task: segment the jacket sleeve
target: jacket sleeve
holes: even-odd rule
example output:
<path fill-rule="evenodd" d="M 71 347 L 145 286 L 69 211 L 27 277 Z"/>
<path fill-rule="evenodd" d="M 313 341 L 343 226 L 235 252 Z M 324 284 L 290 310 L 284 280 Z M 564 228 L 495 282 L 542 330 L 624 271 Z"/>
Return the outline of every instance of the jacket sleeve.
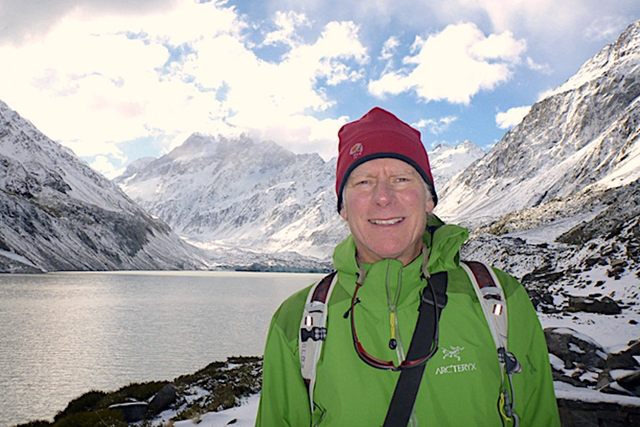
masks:
<path fill-rule="evenodd" d="M 277 426 L 304 427 L 310 425 L 310 407 L 307 389 L 301 374 L 298 352 L 298 342 L 297 337 L 300 319 L 301 311 L 297 310 L 288 313 L 284 303 L 276 313 L 272 319 L 265 349 L 263 365 L 263 380 L 262 389 L 255 427 L 273 427 Z M 295 320 L 295 314 L 300 311 L 297 322 Z"/>
<path fill-rule="evenodd" d="M 515 412 L 520 417 L 520 427 L 534 427 L 538 426 L 553 427 L 560 427 L 560 421 L 549 360 L 548 351 L 542 328 L 536 312 L 524 287 L 510 276 L 498 271 L 507 298 L 509 322 L 508 347 L 521 363 L 523 371 L 513 376 Z"/>

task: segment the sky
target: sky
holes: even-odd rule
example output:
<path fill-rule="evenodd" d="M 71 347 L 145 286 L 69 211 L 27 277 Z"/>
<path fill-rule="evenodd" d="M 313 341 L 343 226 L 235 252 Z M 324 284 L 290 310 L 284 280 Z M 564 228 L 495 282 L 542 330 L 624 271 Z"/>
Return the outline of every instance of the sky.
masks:
<path fill-rule="evenodd" d="M 327 161 L 337 154 L 337 132 L 344 123 L 357 119 L 375 106 L 383 107 L 420 130 L 428 152 L 440 144 L 456 145 L 468 139 L 487 151 L 521 120 L 531 106 L 578 71 L 582 64 L 615 39 L 628 25 L 640 19 L 640 3 L 636 0 L 507 0 L 374 0 L 349 2 L 342 0 L 241 0 L 235 1 L 147 0 L 0 0 L 0 99 L 52 139 L 64 145 L 110 179 L 116 177 L 130 163 L 141 157 L 158 157 L 183 143 L 193 132 L 228 137 L 246 135 L 257 141 L 271 140 L 296 153 L 317 152 Z"/>

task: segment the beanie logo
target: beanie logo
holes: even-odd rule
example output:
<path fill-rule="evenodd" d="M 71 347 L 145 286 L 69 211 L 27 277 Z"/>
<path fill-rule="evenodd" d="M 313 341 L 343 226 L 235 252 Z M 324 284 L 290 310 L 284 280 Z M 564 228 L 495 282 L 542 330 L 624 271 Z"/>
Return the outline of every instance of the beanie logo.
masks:
<path fill-rule="evenodd" d="M 355 159 L 356 159 L 361 155 L 363 151 L 363 147 L 362 143 L 355 143 L 351 148 L 349 152 L 349 156 L 350 155 Z"/>

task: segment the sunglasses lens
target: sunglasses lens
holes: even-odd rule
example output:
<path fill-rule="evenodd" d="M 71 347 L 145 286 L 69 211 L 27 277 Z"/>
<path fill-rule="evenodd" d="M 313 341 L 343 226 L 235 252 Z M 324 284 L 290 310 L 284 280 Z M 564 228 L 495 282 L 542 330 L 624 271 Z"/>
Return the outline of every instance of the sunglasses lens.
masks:
<path fill-rule="evenodd" d="M 394 363 L 390 361 L 383 361 L 374 357 L 367 353 L 359 342 L 356 342 L 356 349 L 361 359 L 365 361 L 368 364 L 374 367 L 381 369 L 394 369 L 395 367 Z"/>

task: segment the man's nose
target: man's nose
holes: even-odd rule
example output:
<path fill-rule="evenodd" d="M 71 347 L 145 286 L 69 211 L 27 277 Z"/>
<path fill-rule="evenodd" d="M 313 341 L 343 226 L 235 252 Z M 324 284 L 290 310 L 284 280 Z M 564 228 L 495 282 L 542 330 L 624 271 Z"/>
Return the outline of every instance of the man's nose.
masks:
<path fill-rule="evenodd" d="M 377 184 L 374 190 L 373 199 L 374 203 L 380 206 L 386 206 L 392 202 L 393 196 L 393 190 L 387 181 L 381 180 Z"/>

